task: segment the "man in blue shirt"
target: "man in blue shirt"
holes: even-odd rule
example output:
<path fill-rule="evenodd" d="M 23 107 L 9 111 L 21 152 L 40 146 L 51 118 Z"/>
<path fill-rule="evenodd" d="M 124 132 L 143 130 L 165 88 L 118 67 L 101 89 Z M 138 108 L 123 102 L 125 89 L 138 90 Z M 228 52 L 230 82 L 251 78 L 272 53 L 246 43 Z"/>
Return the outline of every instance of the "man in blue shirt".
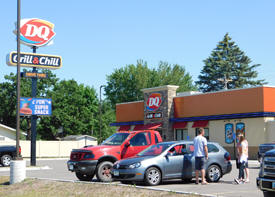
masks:
<path fill-rule="evenodd" d="M 205 133 L 203 128 L 199 128 L 199 132 L 197 136 L 194 139 L 194 150 L 195 162 L 196 184 L 200 183 L 199 182 L 199 170 L 201 173 L 202 180 L 201 184 L 206 185 L 204 184 L 208 184 L 208 183 L 205 179 L 205 158 L 207 161 L 208 157 L 207 141 L 205 137 L 204 138 L 204 133 Z"/>

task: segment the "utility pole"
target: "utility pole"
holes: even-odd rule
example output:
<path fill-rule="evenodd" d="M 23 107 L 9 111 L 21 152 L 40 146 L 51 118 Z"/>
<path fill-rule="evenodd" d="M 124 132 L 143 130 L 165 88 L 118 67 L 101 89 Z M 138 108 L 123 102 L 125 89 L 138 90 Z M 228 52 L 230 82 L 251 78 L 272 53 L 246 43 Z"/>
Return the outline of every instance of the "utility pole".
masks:
<path fill-rule="evenodd" d="M 228 78 L 227 79 L 225 74 L 224 73 L 224 78 L 219 78 L 218 81 L 222 81 L 220 82 L 224 83 L 224 90 L 227 90 L 228 88 L 228 83 L 232 81 L 232 79 Z"/>
<path fill-rule="evenodd" d="M 101 129 L 102 121 L 102 107 L 101 94 L 101 90 L 104 86 L 105 88 L 105 85 L 102 85 L 100 86 L 99 99 L 100 97 L 99 102 L 99 110 L 100 118 L 100 122 L 99 129 L 100 127 L 99 137 L 99 141 L 101 144 L 102 133 Z"/>
<path fill-rule="evenodd" d="M 17 99 L 16 118 L 16 160 L 22 160 L 22 158 L 20 154 L 19 153 L 20 143 L 19 145 L 20 129 L 20 111 L 19 113 L 20 107 L 20 82 L 21 78 L 20 71 L 20 29 L 21 11 L 21 4 L 20 0 L 17 0 L 17 93 Z"/>

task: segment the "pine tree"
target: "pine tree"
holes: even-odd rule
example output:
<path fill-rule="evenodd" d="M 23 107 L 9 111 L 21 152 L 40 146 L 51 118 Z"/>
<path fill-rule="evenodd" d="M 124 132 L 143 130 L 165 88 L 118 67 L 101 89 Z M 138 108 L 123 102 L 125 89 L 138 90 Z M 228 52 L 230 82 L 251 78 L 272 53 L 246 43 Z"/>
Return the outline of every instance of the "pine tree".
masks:
<path fill-rule="evenodd" d="M 212 52 L 210 57 L 203 61 L 205 65 L 199 75 L 199 79 L 196 83 L 199 87 L 202 92 L 217 91 L 223 89 L 226 85 L 218 79 L 231 79 L 226 88 L 231 89 L 238 88 L 242 88 L 254 86 L 268 84 L 263 80 L 255 80 L 259 74 L 255 69 L 261 65 L 259 64 L 251 65 L 251 59 L 245 55 L 245 54 L 231 39 L 227 33 L 226 33 L 223 40 L 219 42 L 217 46 Z"/>

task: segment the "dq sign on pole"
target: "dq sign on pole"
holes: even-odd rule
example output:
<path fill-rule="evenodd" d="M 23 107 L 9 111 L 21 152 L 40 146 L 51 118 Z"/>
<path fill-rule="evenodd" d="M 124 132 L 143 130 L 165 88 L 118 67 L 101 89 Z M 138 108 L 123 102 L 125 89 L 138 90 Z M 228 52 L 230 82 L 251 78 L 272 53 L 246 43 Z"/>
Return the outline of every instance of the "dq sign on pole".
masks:
<path fill-rule="evenodd" d="M 56 33 L 54 31 L 54 24 L 44 20 L 35 18 L 25 19 L 19 20 L 21 25 L 17 25 L 16 29 L 14 32 L 17 36 L 18 44 L 19 42 L 19 37 L 21 43 L 30 46 L 33 50 L 32 54 L 25 53 L 19 54 L 11 53 L 9 56 L 9 61 L 7 62 L 9 65 L 18 64 L 22 63 L 22 66 L 33 67 L 33 73 L 37 74 L 37 67 L 44 68 L 50 68 L 55 69 L 61 67 L 61 57 L 56 57 L 48 55 L 36 54 L 36 49 L 39 47 L 48 45 L 52 43 L 52 40 Z M 46 100 L 36 99 L 37 85 L 37 78 L 32 76 L 32 89 L 31 94 L 32 98 L 26 98 L 21 101 L 20 115 L 31 115 L 31 166 L 36 166 L 36 127 L 38 115 L 51 115 L 51 101 Z M 17 75 L 20 76 L 20 70 Z"/>
<path fill-rule="evenodd" d="M 34 46 L 39 47 L 44 46 L 50 43 L 52 39 L 55 35 L 54 28 L 54 24 L 44 20 L 35 18 L 31 18 L 33 19 L 23 19 L 21 20 L 20 31 L 20 39 L 23 44 L 30 46 Z"/>

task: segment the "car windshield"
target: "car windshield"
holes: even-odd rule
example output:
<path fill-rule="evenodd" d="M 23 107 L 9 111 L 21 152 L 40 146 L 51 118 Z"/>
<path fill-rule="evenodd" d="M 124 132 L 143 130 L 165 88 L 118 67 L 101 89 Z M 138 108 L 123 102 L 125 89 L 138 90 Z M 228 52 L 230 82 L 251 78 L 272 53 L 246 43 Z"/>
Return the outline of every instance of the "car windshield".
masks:
<path fill-rule="evenodd" d="M 136 155 L 138 156 L 155 156 L 159 155 L 172 145 L 173 144 L 169 144 L 165 143 L 166 144 L 161 144 L 153 145 L 149 147 L 141 152 Z"/>
<path fill-rule="evenodd" d="M 102 145 L 121 145 L 129 135 L 129 133 L 115 133 L 104 141 L 103 140 Z"/>

